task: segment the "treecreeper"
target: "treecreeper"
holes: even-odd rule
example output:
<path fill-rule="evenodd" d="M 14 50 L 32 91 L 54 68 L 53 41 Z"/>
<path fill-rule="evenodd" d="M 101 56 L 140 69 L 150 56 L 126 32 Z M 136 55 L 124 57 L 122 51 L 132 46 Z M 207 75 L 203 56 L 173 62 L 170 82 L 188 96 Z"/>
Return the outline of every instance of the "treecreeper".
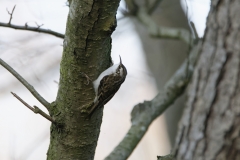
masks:
<path fill-rule="evenodd" d="M 98 78 L 94 81 L 93 80 L 93 85 L 95 92 L 96 96 L 94 100 L 94 103 L 91 108 L 88 115 L 91 116 L 97 108 L 102 107 L 109 101 L 111 100 L 111 99 L 119 89 L 123 82 L 124 82 L 127 75 L 127 70 L 125 66 L 122 63 L 121 57 L 119 55 L 120 59 L 120 63 L 113 65 L 101 73 Z"/>

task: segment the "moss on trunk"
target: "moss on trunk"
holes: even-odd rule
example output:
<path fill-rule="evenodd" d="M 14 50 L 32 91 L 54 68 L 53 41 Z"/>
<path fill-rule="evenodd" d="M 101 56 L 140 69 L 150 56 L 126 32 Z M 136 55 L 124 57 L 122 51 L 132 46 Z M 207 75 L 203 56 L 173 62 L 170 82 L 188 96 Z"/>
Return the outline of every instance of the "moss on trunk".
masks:
<path fill-rule="evenodd" d="M 64 42 L 64 48 L 61 63 L 59 87 L 58 94 L 56 100 L 52 105 L 50 113 L 53 118 L 58 122 L 58 126 L 53 124 L 51 127 L 51 139 L 47 159 L 52 160 L 76 159 L 87 160 L 93 160 L 102 121 L 102 109 L 97 110 L 90 119 L 86 119 L 87 111 L 95 96 L 95 95 L 91 81 L 88 85 L 88 81 L 84 74 L 87 74 L 93 81 L 104 70 L 109 67 L 111 63 L 111 59 L 110 55 L 111 51 L 111 35 L 116 26 L 116 12 L 120 0 L 72 0 L 70 5 Z"/>

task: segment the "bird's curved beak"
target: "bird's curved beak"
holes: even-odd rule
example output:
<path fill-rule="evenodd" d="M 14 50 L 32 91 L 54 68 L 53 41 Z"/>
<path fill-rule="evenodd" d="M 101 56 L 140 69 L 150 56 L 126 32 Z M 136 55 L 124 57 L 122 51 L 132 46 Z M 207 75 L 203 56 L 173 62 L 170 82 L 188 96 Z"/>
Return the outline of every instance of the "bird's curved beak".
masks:
<path fill-rule="evenodd" d="M 121 66 L 122 64 L 121 56 L 119 54 L 120 62 Z"/>

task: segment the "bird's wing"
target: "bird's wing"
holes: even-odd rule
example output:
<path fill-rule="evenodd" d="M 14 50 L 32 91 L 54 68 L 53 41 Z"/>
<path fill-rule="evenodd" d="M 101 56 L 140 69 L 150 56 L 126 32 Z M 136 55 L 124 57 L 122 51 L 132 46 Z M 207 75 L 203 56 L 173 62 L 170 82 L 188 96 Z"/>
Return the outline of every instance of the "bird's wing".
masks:
<path fill-rule="evenodd" d="M 120 76 L 116 75 L 117 76 L 109 75 L 105 75 L 100 82 L 98 89 L 97 98 L 97 100 L 92 108 L 89 113 L 89 115 L 93 115 L 92 114 L 97 108 L 102 106 L 106 104 L 115 94 L 119 89 L 121 85 L 125 79 L 126 78 L 122 79 Z"/>

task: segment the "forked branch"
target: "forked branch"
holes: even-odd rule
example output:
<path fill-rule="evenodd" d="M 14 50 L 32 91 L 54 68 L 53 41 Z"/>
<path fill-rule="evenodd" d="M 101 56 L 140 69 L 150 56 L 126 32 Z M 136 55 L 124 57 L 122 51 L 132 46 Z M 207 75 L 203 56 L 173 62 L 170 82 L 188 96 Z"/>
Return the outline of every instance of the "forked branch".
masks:
<path fill-rule="evenodd" d="M 50 103 L 45 100 L 34 88 L 32 85 L 31 85 L 20 75 L 10 66 L 0 58 L 0 64 L 6 69 L 21 82 L 32 94 L 35 98 L 49 110 L 50 106 Z"/>
<path fill-rule="evenodd" d="M 10 16 L 10 18 L 8 24 L 11 24 L 12 17 L 16 6 L 15 4 L 12 10 L 12 12 L 9 12 L 8 9 L 6 9 L 8 13 Z"/>
<path fill-rule="evenodd" d="M 13 15 L 16 5 L 15 5 L 12 10 L 12 12 L 9 12 L 7 9 L 7 11 L 10 16 L 9 22 L 8 23 L 4 23 L 0 22 L 0 26 L 10 28 L 21 30 L 25 30 L 30 31 L 42 33 L 53 35 L 59 38 L 62 38 L 63 39 L 65 35 L 48 29 L 44 29 L 40 27 L 44 25 L 42 24 L 43 25 L 39 25 L 35 22 L 37 26 L 38 27 L 35 27 L 29 26 L 26 22 L 24 26 L 17 25 L 11 24 L 11 23 L 13 16 Z"/>
<path fill-rule="evenodd" d="M 53 123 L 55 122 L 52 117 L 51 117 L 44 112 L 36 106 L 33 107 L 28 104 L 23 100 L 16 94 L 12 92 L 10 93 L 14 95 L 13 96 L 17 98 L 20 102 L 22 102 L 25 106 L 36 114 L 40 114 L 41 115 L 45 118 Z"/>

